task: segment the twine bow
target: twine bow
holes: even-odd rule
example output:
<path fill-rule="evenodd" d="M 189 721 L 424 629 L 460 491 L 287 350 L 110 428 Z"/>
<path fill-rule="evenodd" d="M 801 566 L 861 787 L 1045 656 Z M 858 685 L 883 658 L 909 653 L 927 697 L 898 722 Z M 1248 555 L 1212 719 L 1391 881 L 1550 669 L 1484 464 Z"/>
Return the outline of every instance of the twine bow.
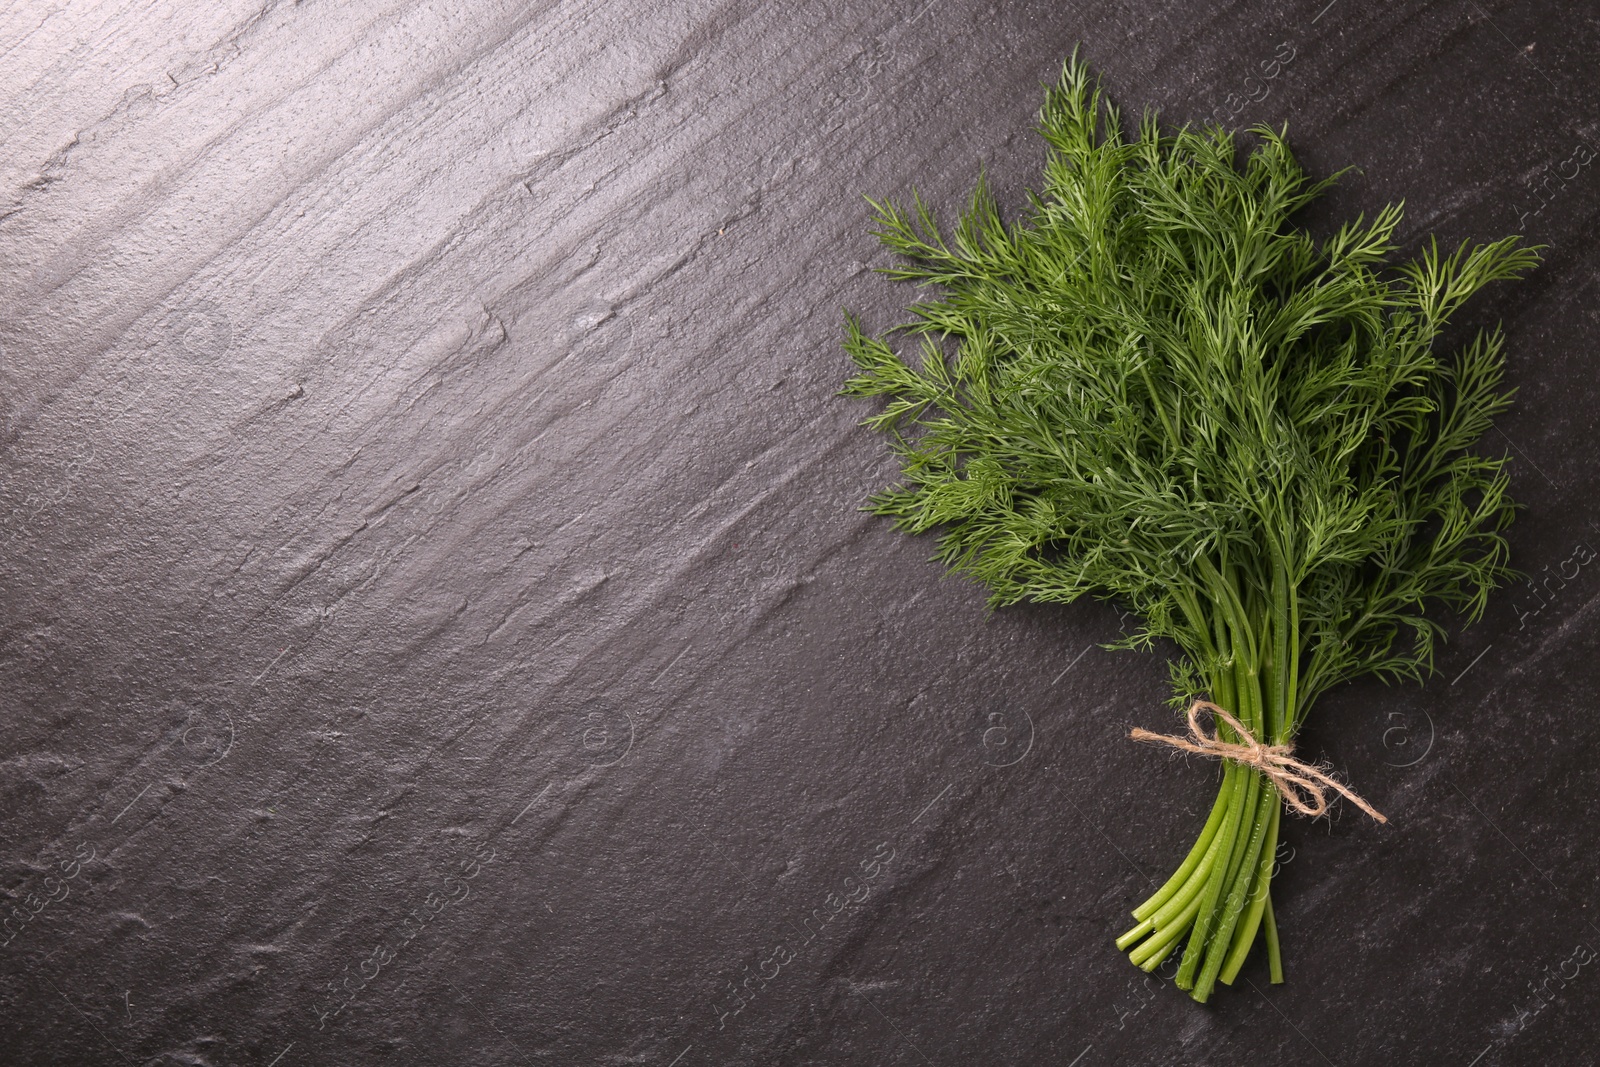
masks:
<path fill-rule="evenodd" d="M 1352 790 L 1318 767 L 1292 758 L 1293 745 L 1263 745 L 1228 711 L 1209 701 L 1197 699 L 1189 707 L 1187 717 L 1191 740 L 1182 736 L 1159 734 L 1140 728 L 1131 729 L 1129 737 L 1137 741 L 1159 743 L 1212 758 L 1231 760 L 1256 769 L 1272 781 L 1288 806 L 1298 813 L 1315 817 L 1324 814 L 1329 808 L 1328 789 L 1335 790 L 1382 824 L 1388 820 Z M 1209 710 L 1215 718 L 1226 722 L 1242 740 L 1239 744 L 1220 740 L 1214 722 L 1212 734 L 1207 735 L 1199 724 L 1198 715 L 1201 710 Z"/>

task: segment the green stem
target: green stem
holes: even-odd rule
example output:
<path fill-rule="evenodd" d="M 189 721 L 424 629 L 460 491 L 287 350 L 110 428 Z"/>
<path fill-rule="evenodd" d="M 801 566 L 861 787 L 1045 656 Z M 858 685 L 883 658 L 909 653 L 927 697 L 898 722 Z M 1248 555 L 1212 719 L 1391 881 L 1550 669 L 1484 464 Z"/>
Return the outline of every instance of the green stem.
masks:
<path fill-rule="evenodd" d="M 1261 774 L 1240 767 L 1246 784 L 1241 797 L 1235 801 L 1225 830 L 1227 849 L 1213 868 L 1175 981 L 1179 988 L 1189 990 L 1196 1000 L 1205 1002 L 1220 966 L 1220 957 L 1230 940 L 1237 913 L 1232 907 L 1233 887 L 1242 868 L 1253 872 L 1252 846 L 1258 848 L 1260 839 L 1257 827 L 1263 781 Z M 1254 645 L 1235 630 L 1231 635 L 1235 654 L 1232 674 L 1237 699 L 1234 713 L 1248 731 L 1260 730 L 1261 710 L 1258 662 L 1244 651 Z M 1218 723 L 1218 734 L 1233 732 Z"/>
<path fill-rule="evenodd" d="M 1174 922 L 1167 928 L 1158 932 L 1130 954 L 1130 960 L 1136 965 L 1143 967 L 1154 958 L 1156 962 L 1150 966 L 1159 965 L 1159 959 L 1165 956 L 1165 950 L 1171 948 L 1183 934 L 1193 919 L 1200 906 L 1198 894 L 1176 917 Z"/>
<path fill-rule="evenodd" d="M 1130 961 L 1148 971 L 1161 964 L 1187 935 L 1175 983 L 1201 1003 L 1208 999 L 1217 982 L 1233 983 L 1259 936 L 1266 936 L 1270 972 L 1281 981 L 1282 963 L 1270 893 L 1273 864 L 1282 818 L 1282 801 L 1273 783 L 1257 770 L 1239 762 L 1225 762 L 1221 787 L 1203 827 L 1179 866 L 1159 889 L 1132 911 L 1137 924 L 1116 940 L 1119 948 L 1129 952 Z M 1239 573 L 1223 559 L 1198 561 L 1205 578 L 1217 654 L 1207 671 L 1211 699 L 1231 712 L 1249 734 L 1264 744 L 1287 744 L 1299 717 L 1301 656 L 1297 597 L 1280 546 L 1273 545 L 1269 574 Z M 1238 732 L 1221 721 L 1214 724 L 1219 741 L 1239 740 Z"/>
<path fill-rule="evenodd" d="M 1231 803 L 1228 817 L 1220 836 L 1221 849 L 1210 869 L 1190 936 L 1175 982 L 1180 989 L 1192 990 L 1212 925 L 1217 915 L 1217 907 L 1224 891 L 1229 867 L 1237 846 L 1246 809 L 1253 806 L 1253 794 L 1259 775 L 1244 772 L 1245 786 L 1243 798 L 1237 796 Z"/>
<path fill-rule="evenodd" d="M 1214 838 L 1195 874 L 1180 891 L 1151 917 L 1152 928 L 1156 930 L 1166 929 L 1176 921 L 1176 917 L 1186 909 L 1190 901 L 1198 896 L 1206 883 L 1212 867 L 1216 864 L 1220 851 L 1220 838 Z M 1243 774 L 1238 774 L 1237 781 L 1226 786 L 1230 794 L 1235 793 L 1242 787 Z"/>
<path fill-rule="evenodd" d="M 1272 685 L 1268 691 L 1267 709 L 1277 714 L 1264 717 L 1260 739 L 1263 744 L 1272 743 L 1289 728 L 1292 711 L 1291 691 L 1294 681 L 1296 656 L 1291 655 L 1294 628 L 1291 622 L 1293 593 L 1282 551 L 1275 537 L 1269 537 L 1273 565 L 1272 588 L 1272 613 L 1271 626 L 1273 642 Z M 1266 720 L 1275 718 L 1276 722 Z"/>
<path fill-rule="evenodd" d="M 1235 932 L 1228 955 L 1218 976 L 1218 981 L 1231 986 L 1256 939 L 1268 899 L 1275 858 L 1282 804 L 1275 804 L 1272 810 L 1245 913 Z"/>
<path fill-rule="evenodd" d="M 1165 884 L 1143 903 L 1133 910 L 1133 918 L 1140 920 L 1147 919 L 1158 911 L 1171 897 L 1185 886 L 1205 855 L 1225 817 L 1229 792 L 1227 778 L 1219 792 L 1209 817 L 1188 856 Z"/>
<path fill-rule="evenodd" d="M 1143 919 L 1135 926 L 1116 939 L 1116 946 L 1121 951 L 1126 951 L 1133 945 L 1137 943 L 1155 930 L 1155 926 L 1150 919 Z"/>
<path fill-rule="evenodd" d="M 1270 978 L 1271 984 L 1282 984 L 1284 979 L 1278 934 L 1269 891 L 1266 899 L 1265 910 L 1265 936 L 1268 952 Z"/>

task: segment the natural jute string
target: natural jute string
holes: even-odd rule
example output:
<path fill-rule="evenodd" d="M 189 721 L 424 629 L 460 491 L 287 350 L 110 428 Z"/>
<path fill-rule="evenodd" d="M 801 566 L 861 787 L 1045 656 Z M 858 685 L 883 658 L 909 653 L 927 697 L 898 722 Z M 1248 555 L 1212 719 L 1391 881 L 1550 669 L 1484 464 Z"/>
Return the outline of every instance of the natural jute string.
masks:
<path fill-rule="evenodd" d="M 1159 734 L 1135 727 L 1128 736 L 1137 741 L 1160 743 L 1213 758 L 1231 760 L 1257 769 L 1272 781 L 1288 806 L 1297 812 L 1314 817 L 1325 813 L 1329 806 L 1327 789 L 1336 790 L 1380 823 L 1388 820 L 1353 791 L 1319 768 L 1292 758 L 1293 745 L 1263 745 L 1228 711 L 1209 701 L 1197 699 L 1189 707 L 1187 715 L 1191 740 L 1180 736 Z M 1221 740 L 1213 723 L 1213 733 L 1207 735 L 1199 724 L 1198 715 L 1201 710 L 1209 710 L 1215 718 L 1225 722 L 1242 738 L 1242 743 L 1232 743 Z"/>

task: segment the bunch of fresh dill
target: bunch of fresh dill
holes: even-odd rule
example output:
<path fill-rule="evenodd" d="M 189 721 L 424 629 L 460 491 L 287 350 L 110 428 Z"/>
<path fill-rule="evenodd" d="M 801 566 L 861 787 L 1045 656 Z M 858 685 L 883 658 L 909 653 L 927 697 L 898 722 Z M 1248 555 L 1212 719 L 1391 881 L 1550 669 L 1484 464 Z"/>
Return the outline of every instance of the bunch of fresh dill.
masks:
<path fill-rule="evenodd" d="M 904 260 L 883 274 L 940 289 L 884 337 L 868 336 L 847 313 L 845 347 L 859 369 L 843 392 L 888 401 L 866 424 L 889 433 L 904 480 L 872 498 L 871 508 L 912 533 L 941 529 L 937 559 L 989 586 L 992 605 L 1114 597 L 1139 613 L 1142 628 L 1111 647 L 1148 647 L 1160 637 L 1178 646 L 1171 668 L 1178 706 L 1206 694 L 1263 744 L 1289 745 L 1318 694 L 1360 674 L 1421 679 L 1443 628 L 1424 612 L 1443 606 L 1477 619 L 1491 589 L 1509 577 L 1503 530 L 1513 516 L 1503 461 L 1474 451 L 1494 416 L 1508 407 L 1498 329 L 1446 354 L 1435 344 L 1449 319 L 1485 283 L 1518 276 L 1538 258 L 1512 238 L 1444 254 L 1431 242 L 1414 260 L 1391 265 L 1398 205 L 1316 241 L 1289 220 L 1334 180 L 1310 181 L 1278 132 L 1260 126 L 1244 160 L 1223 128 L 1164 130 L 1149 111 L 1132 140 L 1074 52 L 1039 114 L 1049 148 L 1042 193 L 1030 193 L 1027 218 L 1007 225 L 982 181 L 948 236 L 914 193 L 914 211 L 872 201 L 881 242 Z M 1187 940 L 1176 982 L 1200 1001 L 1235 976 L 1262 931 L 1274 982 L 1282 979 L 1269 887 L 1282 803 L 1270 780 L 1243 762 L 1224 762 L 1219 796 L 1193 848 L 1171 879 L 1133 913 L 1139 923 L 1117 943 L 1149 971 Z M 913 359 L 886 343 L 895 333 L 921 337 Z M 1241 739 L 1219 722 L 1221 739 Z"/>

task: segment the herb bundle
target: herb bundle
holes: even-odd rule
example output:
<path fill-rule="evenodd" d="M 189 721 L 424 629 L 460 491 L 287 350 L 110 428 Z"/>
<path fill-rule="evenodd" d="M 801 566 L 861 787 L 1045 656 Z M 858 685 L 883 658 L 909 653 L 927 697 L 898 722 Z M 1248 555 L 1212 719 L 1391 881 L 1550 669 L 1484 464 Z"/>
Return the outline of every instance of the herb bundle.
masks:
<path fill-rule="evenodd" d="M 847 312 L 845 347 L 858 369 L 843 392 L 888 401 L 865 425 L 887 432 L 902 463 L 903 481 L 872 497 L 870 508 L 912 534 L 939 529 L 937 560 L 989 586 L 991 606 L 1113 597 L 1140 615 L 1139 629 L 1107 647 L 1147 648 L 1163 637 L 1178 647 L 1171 669 L 1177 708 L 1204 696 L 1232 715 L 1216 717 L 1217 743 L 1289 747 L 1318 694 L 1358 675 L 1421 679 L 1445 631 L 1429 613 L 1442 606 L 1476 620 L 1491 589 L 1511 577 L 1503 531 L 1513 516 L 1503 460 L 1474 450 L 1494 417 L 1508 406 L 1498 327 L 1446 353 L 1436 341 L 1460 305 L 1488 282 L 1520 276 L 1538 257 L 1513 237 L 1444 254 L 1433 241 L 1414 259 L 1392 264 L 1398 205 L 1317 241 L 1289 219 L 1339 177 L 1310 181 L 1278 132 L 1258 125 L 1246 156 L 1222 127 L 1166 129 L 1147 111 L 1132 139 L 1074 52 L 1038 114 L 1048 151 L 1042 192 L 1029 194 L 1026 218 L 1005 223 L 982 179 L 958 222 L 945 233 L 916 193 L 911 210 L 872 200 L 880 242 L 902 259 L 883 274 L 940 289 L 937 298 L 912 305 L 913 320 L 873 337 Z M 1137 924 L 1116 943 L 1148 972 L 1185 944 L 1176 982 L 1199 1002 L 1236 976 L 1259 935 L 1265 938 L 1272 982 L 1283 978 L 1269 886 L 1284 797 L 1261 767 L 1233 756 L 1223 762 L 1219 795 L 1193 847 L 1167 882 L 1133 912 Z M 914 358 L 889 345 L 897 334 L 916 338 Z"/>

